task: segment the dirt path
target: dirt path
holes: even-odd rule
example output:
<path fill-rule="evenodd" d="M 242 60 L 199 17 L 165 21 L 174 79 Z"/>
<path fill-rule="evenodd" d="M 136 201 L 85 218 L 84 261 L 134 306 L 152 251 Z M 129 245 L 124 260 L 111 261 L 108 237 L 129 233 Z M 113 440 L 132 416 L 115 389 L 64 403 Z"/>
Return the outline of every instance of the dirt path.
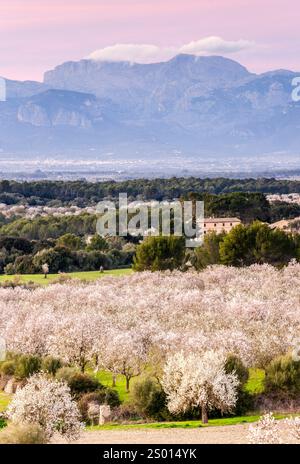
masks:
<path fill-rule="evenodd" d="M 163 429 L 119 430 L 110 430 L 83 432 L 81 439 L 76 443 L 87 444 L 219 444 L 230 444 L 247 443 L 248 424 L 240 425 L 191 429 Z"/>

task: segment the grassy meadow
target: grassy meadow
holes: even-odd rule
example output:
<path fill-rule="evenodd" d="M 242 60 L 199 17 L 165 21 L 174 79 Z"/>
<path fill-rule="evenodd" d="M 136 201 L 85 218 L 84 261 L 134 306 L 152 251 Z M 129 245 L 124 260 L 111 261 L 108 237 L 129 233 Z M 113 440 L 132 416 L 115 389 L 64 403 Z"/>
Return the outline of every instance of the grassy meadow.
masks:
<path fill-rule="evenodd" d="M 133 271 L 129 268 L 123 269 L 116 269 L 104 271 L 102 274 L 100 271 L 78 272 L 71 273 L 57 274 L 49 274 L 45 280 L 44 275 L 40 274 L 14 275 L 0 275 L 0 284 L 6 281 L 13 281 L 17 278 L 26 283 L 31 282 L 41 285 L 46 285 L 58 279 L 63 275 L 71 278 L 78 279 L 86 281 L 94 281 L 102 277 L 110 275 L 115 276 L 130 275 Z"/>
<path fill-rule="evenodd" d="M 240 424 L 244 424 L 256 422 L 260 419 L 261 415 L 250 415 L 248 416 L 242 416 L 230 417 L 214 419 L 209 419 L 209 423 L 205 424 L 200 421 L 195 420 L 185 421 L 161 422 L 145 423 L 127 424 L 109 423 L 105 425 L 99 426 L 87 426 L 87 430 L 91 431 L 102 430 L 125 430 L 148 429 L 189 428 L 193 428 L 219 426 L 235 425 Z M 274 417 L 279 420 L 287 417 L 287 414 L 274 414 Z"/>
<path fill-rule="evenodd" d="M 2 391 L 0 391 L 0 413 L 4 411 L 7 407 L 11 399 L 11 396 Z"/>

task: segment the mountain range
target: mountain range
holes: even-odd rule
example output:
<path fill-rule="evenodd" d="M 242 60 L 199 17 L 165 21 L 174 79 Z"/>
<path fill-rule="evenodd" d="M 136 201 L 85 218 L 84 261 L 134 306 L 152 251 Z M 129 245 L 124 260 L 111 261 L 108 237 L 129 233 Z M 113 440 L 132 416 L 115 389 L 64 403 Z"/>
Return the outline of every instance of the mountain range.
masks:
<path fill-rule="evenodd" d="M 120 158 L 158 157 L 164 155 L 212 156 L 223 158 L 229 155 L 243 155 L 248 156 L 266 153 L 297 153 L 300 145 L 300 104 L 292 100 L 292 79 L 300 74 L 285 70 L 278 70 L 261 74 L 254 74 L 235 61 L 219 56 L 198 57 L 191 55 L 179 55 L 166 62 L 147 64 L 85 60 L 64 63 L 45 73 L 43 82 L 6 80 L 7 100 L 0 103 L 0 152 L 25 156 L 54 154 L 69 157 L 94 158 L 108 153 Z"/>

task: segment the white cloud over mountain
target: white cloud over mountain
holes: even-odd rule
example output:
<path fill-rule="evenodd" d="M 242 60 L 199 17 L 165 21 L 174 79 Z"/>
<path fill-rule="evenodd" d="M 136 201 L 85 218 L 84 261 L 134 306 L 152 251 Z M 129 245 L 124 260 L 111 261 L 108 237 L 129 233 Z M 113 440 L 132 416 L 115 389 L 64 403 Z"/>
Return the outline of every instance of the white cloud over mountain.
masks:
<path fill-rule="evenodd" d="M 95 51 L 88 56 L 88 58 L 98 61 L 126 61 L 142 63 L 150 63 L 167 60 L 175 56 L 178 50 L 174 47 L 160 47 L 149 44 L 115 44 L 115 45 L 106 47 Z"/>
<path fill-rule="evenodd" d="M 180 47 L 163 47 L 150 44 L 117 44 L 97 50 L 91 53 L 87 58 L 97 61 L 125 61 L 141 63 L 150 63 L 168 60 L 180 53 L 184 54 L 203 55 L 217 54 L 224 55 L 234 53 L 253 47 L 255 43 L 250 41 L 241 39 L 236 41 L 228 41 L 216 36 L 209 36 L 201 39 L 197 41 L 193 41 Z"/>
<path fill-rule="evenodd" d="M 193 41 L 188 44 L 182 46 L 179 50 L 180 53 L 183 53 L 199 55 L 206 54 L 228 54 L 238 52 L 242 50 L 247 49 L 254 46 L 254 42 L 249 41 L 241 39 L 236 41 L 226 41 L 220 37 L 214 36 L 210 36 L 197 41 Z"/>

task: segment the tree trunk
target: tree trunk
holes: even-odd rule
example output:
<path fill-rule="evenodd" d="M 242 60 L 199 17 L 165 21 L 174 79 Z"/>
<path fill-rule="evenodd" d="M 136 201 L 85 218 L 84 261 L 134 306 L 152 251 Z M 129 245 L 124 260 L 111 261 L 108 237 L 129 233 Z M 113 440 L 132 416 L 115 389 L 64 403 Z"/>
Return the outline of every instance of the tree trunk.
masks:
<path fill-rule="evenodd" d="M 130 382 L 130 378 L 127 378 L 126 376 L 126 390 L 128 394 L 129 392 Z"/>
<path fill-rule="evenodd" d="M 203 424 L 207 424 L 208 422 L 208 415 L 207 408 L 206 406 L 202 406 L 201 414 L 202 422 Z"/>

